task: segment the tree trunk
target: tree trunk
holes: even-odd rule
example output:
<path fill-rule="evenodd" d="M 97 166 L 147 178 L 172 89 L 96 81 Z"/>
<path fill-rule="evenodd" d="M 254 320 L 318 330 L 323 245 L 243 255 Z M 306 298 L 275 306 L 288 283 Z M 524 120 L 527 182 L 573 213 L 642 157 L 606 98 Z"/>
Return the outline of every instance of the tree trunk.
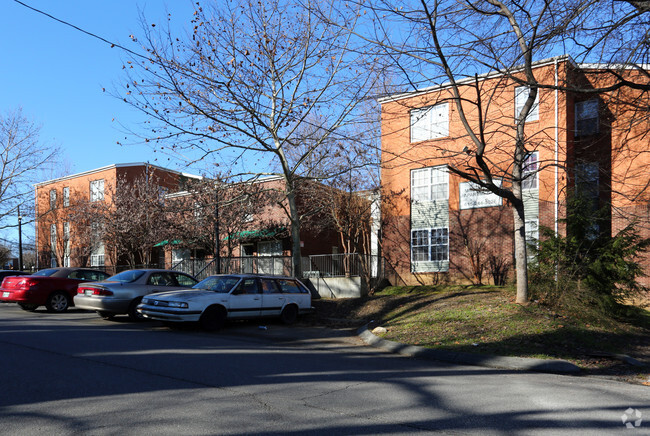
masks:
<path fill-rule="evenodd" d="M 292 187 L 288 185 L 292 182 L 287 182 L 288 188 L 287 198 L 289 205 L 291 230 L 292 250 L 293 275 L 299 278 L 303 277 L 302 276 L 301 251 L 300 238 L 300 219 L 297 208 L 295 198 L 295 193 Z"/>
<path fill-rule="evenodd" d="M 521 304 L 528 304 L 528 286 L 527 263 L 527 250 L 525 236 L 525 225 L 524 204 L 521 198 L 521 190 L 520 188 L 514 192 L 517 199 L 513 204 L 514 220 L 515 261 L 517 290 L 516 291 L 516 303 Z"/>

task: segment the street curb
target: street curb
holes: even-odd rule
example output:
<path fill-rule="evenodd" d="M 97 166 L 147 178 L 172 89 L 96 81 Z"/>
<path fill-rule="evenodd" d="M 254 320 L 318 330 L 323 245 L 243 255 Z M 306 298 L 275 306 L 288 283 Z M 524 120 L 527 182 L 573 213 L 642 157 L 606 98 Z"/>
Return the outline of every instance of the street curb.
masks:
<path fill-rule="evenodd" d="M 375 335 L 368 330 L 368 326 L 364 325 L 357 330 L 357 335 L 367 344 L 385 351 L 406 356 L 452 363 L 480 366 L 493 368 L 555 373 L 563 373 L 576 374 L 582 372 L 579 367 L 567 361 L 530 358 L 512 357 L 499 356 L 431 349 L 412 345 L 408 345 L 393 341 L 386 340 Z"/>

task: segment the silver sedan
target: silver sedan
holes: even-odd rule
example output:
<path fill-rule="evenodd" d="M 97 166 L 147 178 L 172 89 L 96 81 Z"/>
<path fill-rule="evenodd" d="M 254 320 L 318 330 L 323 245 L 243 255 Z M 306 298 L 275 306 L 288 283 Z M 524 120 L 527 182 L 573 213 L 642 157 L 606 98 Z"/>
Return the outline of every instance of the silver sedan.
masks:
<path fill-rule="evenodd" d="M 198 282 L 195 278 L 187 274 L 176 271 L 159 269 L 136 269 L 124 271 L 103 281 L 80 284 L 74 297 L 74 303 L 77 308 L 95 310 L 102 318 L 109 319 L 119 314 L 127 314 L 133 320 L 139 320 L 143 317 L 135 310 L 143 296 L 155 293 L 190 288 Z"/>

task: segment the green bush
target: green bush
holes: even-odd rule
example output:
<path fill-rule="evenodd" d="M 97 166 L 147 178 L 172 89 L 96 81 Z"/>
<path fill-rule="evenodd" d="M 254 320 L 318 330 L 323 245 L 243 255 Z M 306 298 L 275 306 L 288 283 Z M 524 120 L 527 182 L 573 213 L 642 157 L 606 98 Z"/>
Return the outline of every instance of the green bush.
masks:
<path fill-rule="evenodd" d="M 566 237 L 558 236 L 549 228 L 540 227 L 540 240 L 537 247 L 531 247 L 536 259 L 531 265 L 529 270 L 531 298 L 552 306 L 572 304 L 578 302 L 595 306 L 607 313 L 616 313 L 621 310 L 623 301 L 628 297 L 647 290 L 636 281 L 643 273 L 637 262 L 639 255 L 647 250 L 650 243 L 650 239 L 640 237 L 635 227 L 635 223 L 631 223 L 614 236 L 609 235 L 607 220 L 607 211 L 593 211 L 589 202 L 576 198 L 569 204 Z"/>

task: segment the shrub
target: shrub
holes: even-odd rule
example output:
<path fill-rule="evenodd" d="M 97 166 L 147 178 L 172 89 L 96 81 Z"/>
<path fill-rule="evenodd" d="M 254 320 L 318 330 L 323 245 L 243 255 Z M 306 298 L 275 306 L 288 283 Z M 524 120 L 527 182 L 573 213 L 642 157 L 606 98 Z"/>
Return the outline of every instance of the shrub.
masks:
<path fill-rule="evenodd" d="M 606 231 L 601 230 L 606 227 L 606 211 L 593 212 L 589 203 L 577 198 L 568 205 L 567 237 L 558 236 L 549 228 L 540 228 L 541 237 L 537 248 L 531 247 L 537 261 L 531 262 L 530 271 L 531 297 L 550 305 L 558 305 L 569 304 L 577 299 L 583 303 L 597 306 L 603 311 L 616 314 L 622 307 L 621 303 L 628 297 L 647 290 L 636 281 L 644 273 L 637 262 L 639 255 L 647 250 L 650 243 L 650 239 L 640 237 L 635 227 L 635 222 L 630 224 L 613 237 Z"/>

